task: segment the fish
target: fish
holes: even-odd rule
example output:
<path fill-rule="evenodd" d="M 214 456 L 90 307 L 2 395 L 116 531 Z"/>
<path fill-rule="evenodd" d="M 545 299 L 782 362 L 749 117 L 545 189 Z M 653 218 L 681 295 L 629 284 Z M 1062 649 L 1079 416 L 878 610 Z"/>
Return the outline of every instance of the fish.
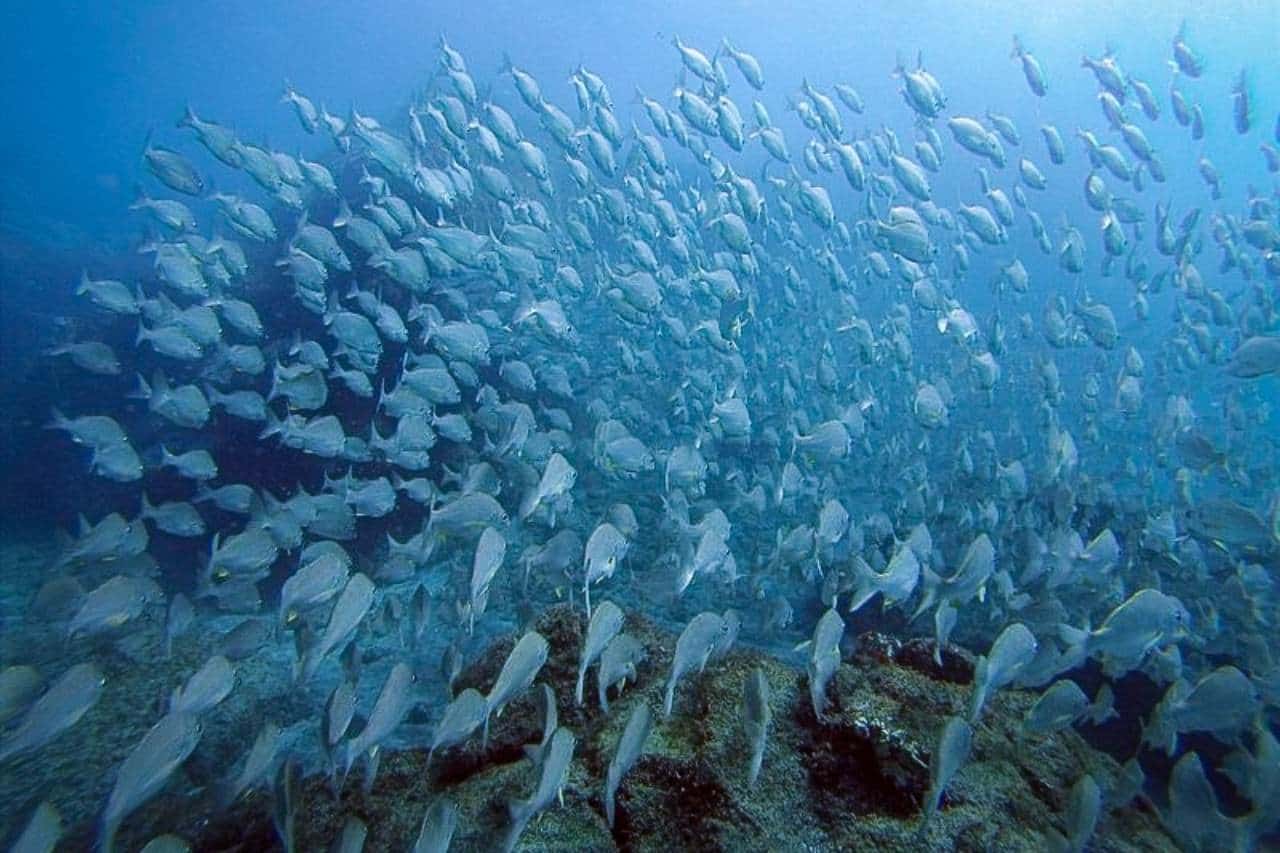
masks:
<path fill-rule="evenodd" d="M 618 564 L 628 551 L 629 545 L 626 539 L 614 525 L 606 521 L 601 523 L 587 540 L 582 571 L 584 577 L 583 588 L 586 610 L 590 616 L 590 589 L 593 584 L 612 576 Z"/>
<path fill-rule="evenodd" d="M 295 850 L 294 837 L 294 828 L 296 816 L 295 779 L 297 772 L 296 761 L 287 759 L 281 763 L 274 779 L 272 788 L 273 798 L 272 821 L 273 827 L 286 852 Z"/>
<path fill-rule="evenodd" d="M 748 784 L 754 787 L 758 779 L 764 756 L 768 732 L 772 720 L 771 701 L 771 692 L 767 678 L 761 668 L 756 667 L 747 678 L 744 688 L 744 728 L 752 750 L 748 773 Z"/>
<path fill-rule="evenodd" d="M 468 613 L 468 630 L 473 633 L 475 615 L 483 613 L 487 605 L 490 584 L 505 560 L 506 548 L 506 540 L 494 527 L 486 527 L 482 533 L 476 547 L 471 578 L 471 589 Z"/>
<path fill-rule="evenodd" d="M 192 753 L 203 735 L 203 727 L 197 715 L 180 712 L 173 712 L 166 715 L 147 731 L 126 757 L 116 772 L 115 782 L 103 812 L 97 843 L 100 850 L 108 851 L 112 849 L 116 832 L 125 818 L 161 790 L 172 775 Z"/>
<path fill-rule="evenodd" d="M 0 724 L 5 724 L 23 712 L 38 695 L 44 686 L 44 679 L 33 666 L 14 664 L 0 670 Z"/>
<path fill-rule="evenodd" d="M 474 688 L 467 688 L 457 695 L 447 706 L 441 720 L 436 726 L 428 756 L 428 763 L 437 749 L 446 748 L 462 743 L 488 719 L 489 709 L 487 698 Z"/>
<path fill-rule="evenodd" d="M 652 715 L 647 705 L 641 702 L 635 708 L 630 716 L 617 745 L 614 755 L 608 766 L 603 796 L 606 820 L 611 829 L 615 826 L 616 804 L 616 795 L 622 779 L 635 764 L 643 753 L 644 746 L 652 730 Z"/>
<path fill-rule="evenodd" d="M 597 673 L 597 688 L 599 705 L 602 711 L 608 712 L 607 692 L 610 687 L 618 684 L 620 693 L 628 678 L 633 681 L 637 678 L 637 668 L 647 655 L 641 643 L 634 636 L 624 633 L 620 633 L 611 640 L 600 657 L 600 662 Z"/>
<path fill-rule="evenodd" d="M 321 605 L 334 597 L 344 588 L 350 577 L 351 560 L 342 547 L 333 542 L 331 547 L 317 553 L 313 551 L 312 558 L 301 563 L 297 571 L 289 576 L 281 587 L 278 621 L 281 626 L 286 625 L 298 617 L 302 611 Z"/>
<path fill-rule="evenodd" d="M 529 821 L 550 806 L 552 801 L 559 797 L 566 780 L 576 743 L 576 737 L 567 729 L 561 726 L 552 737 L 547 756 L 542 765 L 539 781 L 531 797 L 525 800 L 512 800 L 507 804 L 511 825 L 504 839 L 504 850 L 513 850 Z"/>
<path fill-rule="evenodd" d="M 1193 685 L 1181 679 L 1174 682 L 1166 691 L 1143 732 L 1143 743 L 1172 755 L 1176 747 L 1177 737 L 1181 732 L 1208 731 L 1228 740 L 1246 727 L 1261 706 L 1261 698 L 1258 690 L 1246 675 L 1235 666 L 1225 665 L 1213 670 Z"/>
<path fill-rule="evenodd" d="M 675 689 L 681 677 L 696 668 L 699 673 L 703 671 L 710 657 L 726 631 L 727 626 L 722 616 L 708 611 L 696 615 L 686 626 L 677 640 L 671 668 L 666 687 L 664 703 L 664 717 L 670 717 L 674 701 Z"/>
<path fill-rule="evenodd" d="M 1060 633 L 1070 646 L 1064 657 L 1068 661 L 1079 661 L 1096 656 L 1102 657 L 1105 671 L 1113 675 L 1129 671 L 1137 667 L 1149 652 L 1160 646 L 1175 640 L 1190 628 L 1191 617 L 1182 602 L 1175 597 L 1147 587 L 1136 592 L 1111 612 L 1097 629 L 1088 632 L 1065 625 Z"/>
<path fill-rule="evenodd" d="M 241 795 L 273 776 L 273 771 L 281 744 L 281 729 L 274 723 L 269 721 L 264 723 L 254 741 L 246 753 L 239 772 L 225 781 L 219 789 L 219 799 L 224 808 L 235 802 Z"/>
<path fill-rule="evenodd" d="M 1026 50 L 1017 36 L 1015 35 L 1013 41 L 1013 49 L 1012 58 L 1019 60 L 1026 81 L 1033 94 L 1039 97 L 1044 97 L 1047 93 L 1048 88 L 1046 78 L 1042 67 L 1038 59 Z"/>
<path fill-rule="evenodd" d="M 832 714 L 846 620 L 866 621 L 878 596 L 889 636 L 931 632 L 938 667 L 954 638 L 980 651 L 964 726 L 975 727 L 1001 687 L 1033 688 L 1022 737 L 1105 723 L 1117 711 L 1109 685 L 1090 698 L 1065 675 L 1094 658 L 1109 680 L 1135 670 L 1169 688 L 1144 727 L 1148 747 L 1176 749 L 1179 734 L 1204 731 L 1235 746 L 1232 758 L 1176 765 L 1169 828 L 1187 848 L 1257 841 L 1259 817 L 1227 823 L 1206 793 L 1205 772 L 1229 775 L 1256 815 L 1270 748 L 1251 722 L 1215 707 L 1264 708 L 1275 692 L 1267 655 L 1267 573 L 1280 549 L 1270 394 L 1280 363 L 1270 286 L 1280 272 L 1275 200 L 1258 180 L 1280 165 L 1270 126 L 1259 131 L 1257 52 L 1198 43 L 1194 18 L 1152 50 L 1091 52 L 1072 70 L 1015 33 L 1004 97 L 952 62 L 946 76 L 917 53 L 858 80 L 809 62 L 781 87 L 735 33 L 750 21 L 739 15 L 700 47 L 678 38 L 644 51 L 673 86 L 615 105 L 616 81 L 578 64 L 558 92 L 514 54 L 487 75 L 444 38 L 423 47 L 434 77 L 396 113 L 339 115 L 287 83 L 277 110 L 299 124 L 289 132 L 215 122 L 198 103 L 156 124 L 136 165 L 144 186 L 118 202 L 143 239 L 104 241 L 89 261 L 64 245 L 71 297 L 8 342 L 17 375 L 57 380 L 17 402 L 13 447 L 50 517 L 92 516 L 59 538 L 12 627 L 17 645 L 66 632 L 69 661 L 97 662 L 109 642 L 163 705 L 213 726 L 263 710 L 236 677 L 269 689 L 285 676 L 265 663 L 292 654 L 294 683 L 320 684 L 326 659 L 340 659 L 321 692 L 292 689 L 290 702 L 315 711 L 331 787 L 362 758 L 367 786 L 421 696 L 443 685 L 448 703 L 431 748 L 454 747 L 533 686 L 542 738 L 525 750 L 541 775 L 566 740 L 546 676 L 552 636 L 527 633 L 550 601 L 586 607 L 573 700 L 582 705 L 593 664 L 601 711 L 635 682 L 648 689 L 650 643 L 622 630 L 633 606 L 683 627 L 663 685 L 666 717 L 688 672 L 743 660 L 743 647 L 801 645 L 815 720 Z M 97 705 L 88 684 L 66 710 L 42 706 L 33 669 L 0 672 L 0 755 L 28 756 Z M 293 735 L 264 729 L 248 788 L 272 774 L 281 843 L 294 845 L 294 768 L 278 756 Z M 742 668 L 746 782 L 758 784 L 776 685 Z M 518 643 L 488 695 L 452 690 L 478 648 L 514 624 Z M 1095 781 L 1080 778 L 1046 845 L 1089 845 L 1098 811 Z M 964 730 L 938 746 L 922 825 L 941 807 Z M 423 845 L 448 846 L 459 816 L 441 800 L 422 819 Z M 350 823 L 346 844 L 380 843 L 381 826 Z M 550 801 L 542 791 L 513 814 L 513 834 Z M 1127 804 L 1144 780 L 1131 764 L 1115 794 Z M 27 442 L 44 406 L 51 413 L 49 445 Z M 91 181 L 71 207 L 102 212 Z M 140 700 L 120 729 L 154 722 Z M 500 577 L 512 554 L 525 570 L 518 586 Z M 1166 58 L 1174 71 L 1167 93 L 1152 86 Z M 965 54 L 975 68 L 994 47 L 990 40 Z"/>
<path fill-rule="evenodd" d="M 849 612 L 855 612 L 878 593 L 883 596 L 885 607 L 907 600 L 913 593 L 920 579 L 921 567 L 914 550 L 906 545 L 898 546 L 884 573 L 877 573 L 860 557 L 856 557 L 853 563 L 856 586 L 850 601 Z"/>
<path fill-rule="evenodd" d="M 1023 726 L 1026 730 L 1042 734 L 1048 734 L 1062 729 L 1080 720 L 1085 720 L 1097 726 L 1117 716 L 1113 706 L 1113 693 L 1105 683 L 1092 703 L 1075 682 L 1069 679 L 1060 679 L 1052 684 L 1027 711 L 1023 720 Z"/>
<path fill-rule="evenodd" d="M 811 702 L 815 717 L 820 720 L 824 718 L 827 703 L 826 690 L 841 662 L 840 644 L 846 625 L 833 605 L 823 614 L 815 628 L 812 640 L 807 642 L 808 659 L 806 664 Z"/>
<path fill-rule="evenodd" d="M 919 832 L 923 833 L 940 807 L 942 796 L 953 778 L 968 759 L 972 744 L 972 728 L 962 717 L 953 716 L 947 718 L 940 733 L 939 739 L 932 752 L 929 765 L 930 785 L 924 801 L 924 807 Z"/>
<path fill-rule="evenodd" d="M 538 696 L 543 722 L 542 728 L 543 734 L 540 743 L 527 745 L 524 748 L 525 755 L 536 766 L 540 766 L 546 755 L 552 736 L 559 726 L 559 721 L 554 690 L 550 685 L 543 682 Z"/>
<path fill-rule="evenodd" d="M 559 453 L 553 453 L 548 460 L 536 488 L 527 493 L 521 504 L 519 516 L 522 520 L 531 517 L 544 501 L 551 501 L 572 490 L 577 478 L 576 469 Z"/>
<path fill-rule="evenodd" d="M 1227 372 L 1232 376 L 1243 379 L 1254 379 L 1280 371 L 1280 336 L 1255 335 L 1242 342 L 1232 354 L 1232 358 L 1227 367 Z"/>
<path fill-rule="evenodd" d="M 22 718 L 0 743 L 0 763 L 15 756 L 39 748 L 75 724 L 97 704 L 107 680 L 98 668 L 89 663 L 80 663 L 72 666 L 51 682 L 48 690 L 31 704 Z"/>
<path fill-rule="evenodd" d="M 19 834 L 10 849 L 14 853 L 50 853 L 63 835 L 64 827 L 60 813 L 47 801 L 41 801 L 33 811 L 20 835 Z"/>
<path fill-rule="evenodd" d="M 153 585 L 136 578 L 117 574 L 89 592 L 67 625 L 66 633 L 69 638 L 84 637 L 120 629 L 140 616 L 152 597 Z"/>
<path fill-rule="evenodd" d="M 270 533 L 260 527 L 251 527 L 221 540 L 220 532 L 214 534 L 210 547 L 207 572 L 214 578 L 224 578 L 236 576 L 254 576 L 266 570 L 277 558 L 279 549 Z"/>
<path fill-rule="evenodd" d="M 587 670 L 621 631 L 624 619 L 623 611 L 610 600 L 600 603 L 590 618 L 579 664 L 575 692 L 575 704 L 582 706 L 584 685 Z"/>
<path fill-rule="evenodd" d="M 344 758 L 344 775 L 349 772 L 357 759 L 372 752 L 398 727 L 415 703 L 413 688 L 416 677 L 410 667 L 402 661 L 392 666 L 363 729 L 347 743 Z M 372 778 L 366 780 L 366 788 L 371 787 Z"/>
<path fill-rule="evenodd" d="M 1187 751 L 1174 766 L 1169 781 L 1167 819 L 1178 837 L 1199 843 L 1203 840 L 1212 843 L 1215 838 L 1222 843 L 1233 834 L 1228 820 L 1217 808 L 1217 799 L 1207 777 L 1199 754 L 1194 751 Z"/>
<path fill-rule="evenodd" d="M 95 341 L 84 341 L 64 344 L 51 348 L 46 352 L 52 356 L 68 356 L 80 368 L 96 375 L 112 376 L 121 374 L 121 367 L 117 356 L 109 345 Z"/>
<path fill-rule="evenodd" d="M 332 849 L 337 853 L 360 853 L 364 848 L 368 832 L 368 827 L 360 818 L 353 816 L 347 816 L 339 835 L 333 842 Z"/>
<path fill-rule="evenodd" d="M 362 573 L 357 573 L 351 576 L 338 596 L 323 632 L 313 646 L 306 649 L 297 668 L 297 677 L 304 682 L 312 679 L 323 659 L 349 639 L 371 608 L 376 589 L 375 583 Z"/>
<path fill-rule="evenodd" d="M 156 506 L 149 503 L 144 492 L 139 517 L 153 522 L 157 529 L 174 536 L 191 537 L 203 536 L 206 531 L 206 525 L 194 507 L 188 502 L 167 502 Z"/>
<path fill-rule="evenodd" d="M 976 724 L 989 696 L 1001 687 L 1016 679 L 1021 672 L 1034 658 L 1038 649 L 1038 642 L 1029 629 L 1021 623 L 1012 623 L 1000 632 L 987 655 L 980 656 L 975 667 L 973 692 L 970 705 L 969 724 Z"/>
<path fill-rule="evenodd" d="M 1083 851 L 1094 832 L 1101 815 L 1102 803 L 1102 791 L 1091 775 L 1086 773 L 1080 777 L 1072 787 L 1069 796 L 1066 820 L 1068 834 L 1065 838 L 1055 830 L 1048 832 L 1049 844 L 1056 849 L 1067 851 Z"/>
<path fill-rule="evenodd" d="M 347 679 L 339 682 L 330 695 L 321 718 L 320 734 L 322 747 L 330 766 L 330 782 L 334 783 L 333 776 L 337 767 L 336 748 L 345 735 L 355 715 L 357 698 L 353 680 Z"/>
<path fill-rule="evenodd" d="M 484 741 L 487 742 L 490 716 L 500 716 L 505 706 L 529 688 L 546 662 L 549 650 L 547 640 L 536 631 L 529 631 L 517 642 L 505 661 L 494 684 L 485 698 L 486 708 L 484 719 Z"/>
<path fill-rule="evenodd" d="M 1173 70 L 1194 79 L 1200 77 L 1204 69 L 1203 61 L 1199 56 L 1186 42 L 1186 34 L 1187 28 L 1185 20 L 1180 25 L 1178 31 L 1173 40 L 1172 54 L 1174 59 L 1170 64 Z"/>
<path fill-rule="evenodd" d="M 235 667 L 222 655 L 214 655 L 180 687 L 175 689 L 169 704 L 169 712 L 197 716 L 206 712 L 222 702 L 231 692 L 235 685 Z"/>
<path fill-rule="evenodd" d="M 457 828 L 458 818 L 458 809 L 453 800 L 441 794 L 433 800 L 426 810 L 412 849 L 413 853 L 446 853 Z"/>
<path fill-rule="evenodd" d="M 198 196 L 202 194 L 205 186 L 204 180 L 191 163 L 181 154 L 171 149 L 153 145 L 148 138 L 142 154 L 143 161 L 150 172 L 167 187 L 187 195 Z"/>

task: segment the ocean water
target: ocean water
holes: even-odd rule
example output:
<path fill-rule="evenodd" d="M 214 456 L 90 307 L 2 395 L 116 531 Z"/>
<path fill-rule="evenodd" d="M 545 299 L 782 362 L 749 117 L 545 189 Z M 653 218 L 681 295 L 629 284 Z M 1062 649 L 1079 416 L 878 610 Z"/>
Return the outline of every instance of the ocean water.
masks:
<path fill-rule="evenodd" d="M 1115 695 L 1114 716 L 1070 714 L 1062 727 L 1141 777 L 1126 798 L 1106 789 L 1097 844 L 1113 850 L 1124 814 L 1142 814 L 1183 849 L 1266 848 L 1280 816 L 1279 736 L 1280 384 L 1280 6 L 1239 0 L 1217 4 L 838 4 L 405 4 L 67 4 L 7 9 L 0 63 L 0 270 L 0 727 L 0 833 L 16 840 L 42 800 L 62 815 L 62 850 L 110 844 L 114 797 L 128 845 L 171 830 L 203 850 L 232 847 L 239 814 L 266 826 L 282 802 L 279 766 L 316 781 L 346 754 L 419 755 L 436 737 L 458 673 L 485 672 L 495 647 L 565 605 L 586 616 L 606 599 L 664 636 L 639 684 L 661 688 L 677 636 L 701 614 L 717 614 L 716 634 L 813 684 L 826 660 L 853 662 L 859 636 L 932 643 L 978 663 L 974 691 L 1031 703 L 1062 679 Z M 534 823 L 525 842 L 540 849 L 645 847 L 608 826 L 584 794 L 567 812 L 606 828 L 592 837 Z M 254 797 L 214 798 L 267 720 L 280 727 Z M 507 814 L 459 783 L 460 849 L 485 849 Z M 231 659 L 235 678 L 193 711 L 173 691 L 217 654 Z M 358 719 L 332 753 L 321 745 L 332 693 L 350 683 Z M 191 748 L 159 756 L 144 734 L 172 721 L 201 726 Z M 187 109 L 237 139 L 226 164 L 180 120 Z M 893 849 L 958 849 L 956 819 L 941 822 Z M 323 819 L 377 811 L 353 777 Z M 59 677 L 86 664 L 106 685 L 61 698 Z M 578 703 L 558 694 L 562 722 L 594 749 L 600 720 L 565 716 Z M 402 849 L 413 840 L 370 822 L 369 849 Z M 579 752 L 567 772 L 572 792 L 603 771 Z M 1069 785 L 1048 794 L 1064 816 L 1090 799 Z M 475 736 L 462 739 L 481 767 L 506 765 Z M 1094 824 L 1061 818 L 1057 831 L 1084 846 Z M 327 568 L 309 601 L 281 597 Z M 1062 138 L 1062 163 L 1046 147 L 1046 126 Z M 384 695 L 403 663 L 414 683 Z M 941 722 L 922 736 L 939 761 Z M 981 732 L 977 710 L 950 709 Z M 184 205 L 139 210 L 138 198 Z"/>

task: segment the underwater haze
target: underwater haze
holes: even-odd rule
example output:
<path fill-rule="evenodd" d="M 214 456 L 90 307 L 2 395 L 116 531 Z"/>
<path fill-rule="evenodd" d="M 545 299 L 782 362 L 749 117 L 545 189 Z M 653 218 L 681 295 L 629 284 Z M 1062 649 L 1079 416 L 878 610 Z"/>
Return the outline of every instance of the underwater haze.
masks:
<path fill-rule="evenodd" d="M 0 840 L 18 850 L 288 850 L 1244 850 L 1280 848 L 1280 635 L 1280 7 L 1272 3 L 874 3 L 418 4 L 25 4 L 3 12 L 0 161 L 0 814 Z"/>

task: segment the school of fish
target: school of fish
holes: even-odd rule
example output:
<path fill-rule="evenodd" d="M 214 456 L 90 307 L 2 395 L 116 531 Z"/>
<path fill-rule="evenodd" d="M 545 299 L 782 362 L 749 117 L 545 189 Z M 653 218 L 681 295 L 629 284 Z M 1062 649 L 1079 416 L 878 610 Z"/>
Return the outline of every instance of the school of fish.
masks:
<path fill-rule="evenodd" d="M 1280 171 L 1280 120 L 1265 128 L 1244 71 L 1228 94 L 1201 86 L 1205 61 L 1181 31 L 1149 79 L 1109 52 L 1049 70 L 1016 38 L 1008 74 L 1021 74 L 1043 124 L 1025 128 L 994 108 L 962 115 L 920 57 L 869 81 L 772 79 L 743 45 L 672 43 L 670 93 L 637 92 L 629 110 L 595 72 L 577 66 L 565 95 L 508 61 L 494 79 L 481 79 L 442 37 L 438 72 L 398 116 L 338 115 L 290 86 L 283 97 L 317 151 L 312 159 L 259 145 L 192 107 L 142 152 L 150 187 L 131 208 L 147 222 L 149 274 L 127 282 L 92 268 L 75 284 L 91 332 L 49 351 L 97 383 L 96 406 L 49 413 L 88 475 L 120 493 L 119 505 L 69 536 L 28 619 L 58 619 L 80 662 L 57 674 L 14 663 L 0 673 L 0 767 L 69 731 L 111 686 L 94 660 L 101 642 L 158 629 L 157 655 L 218 615 L 244 618 L 158 712 L 141 702 L 146 731 L 121 764 L 99 821 L 102 850 L 198 747 L 206 717 L 264 649 L 284 650 L 294 663 L 277 674 L 315 706 L 314 740 L 336 788 L 360 765 L 370 787 L 381 755 L 416 706 L 441 707 L 425 743 L 434 756 L 487 733 L 507 705 L 537 687 L 549 641 L 525 629 L 487 694 L 453 683 L 485 638 L 526 623 L 518 614 L 563 599 L 587 618 L 575 697 L 545 694 L 545 738 L 527 750 L 537 770 L 530 797 L 510 802 L 508 848 L 564 788 L 576 736 L 557 722 L 556 703 L 609 705 L 648 654 L 626 628 L 628 613 L 644 613 L 680 632 L 660 714 L 637 708 L 611 761 L 602 803 L 612 825 L 615 793 L 652 732 L 682 713 L 682 687 L 739 641 L 788 654 L 804 672 L 815 716 L 822 720 L 855 627 L 960 640 L 979 653 L 969 714 L 947 719 L 933 756 L 922 830 L 965 761 L 984 710 L 1001 689 L 1036 690 L 1027 737 L 1115 717 L 1110 682 L 1141 671 L 1164 695 L 1143 725 L 1143 746 L 1174 755 L 1184 734 L 1208 731 L 1226 747 L 1217 765 L 1249 805 L 1238 817 L 1222 813 L 1197 752 L 1185 752 L 1170 776 L 1162 816 L 1188 849 L 1244 849 L 1280 822 L 1280 638 L 1280 465 L 1280 216 L 1276 193 L 1241 184 L 1201 146 L 1210 115 L 1255 140 L 1266 171 Z M 266 720 L 242 757 L 229 757 L 222 804 L 257 786 L 275 789 L 280 837 L 291 850 L 293 763 L 276 724 Z M 1069 794 L 1071 835 L 1060 848 L 1083 850 L 1101 809 L 1141 793 L 1144 773 L 1134 757 L 1128 792 L 1103 791 L 1086 775 Z M 767 773 L 770 685 L 757 669 L 742 697 L 752 780 Z M 1053 125 L 1054 75 L 1092 74 L 1099 110 L 1085 128 Z M 415 850 L 444 850 L 466 814 L 444 797 L 426 805 Z M 47 803 L 33 813 L 21 849 L 51 849 L 62 827 Z M 872 116 L 854 83 L 900 92 L 896 115 Z M 1048 208 L 1046 187 L 1079 186 L 1082 213 Z M 380 647 L 374 702 L 358 689 L 363 655 Z M 1108 683 L 1091 698 L 1067 673 L 1099 666 Z M 371 829 L 351 816 L 335 849 L 359 850 Z M 156 538 L 189 557 L 172 565 L 151 554 Z"/>

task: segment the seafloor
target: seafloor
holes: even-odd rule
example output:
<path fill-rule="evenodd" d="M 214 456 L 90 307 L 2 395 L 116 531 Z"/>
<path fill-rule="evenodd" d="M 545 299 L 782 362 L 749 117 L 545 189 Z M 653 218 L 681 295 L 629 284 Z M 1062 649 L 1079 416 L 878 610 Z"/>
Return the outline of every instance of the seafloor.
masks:
<path fill-rule="evenodd" d="M 743 647 L 680 682 L 672 718 L 661 720 L 662 698 L 675 636 L 630 613 L 625 626 L 649 651 L 637 679 L 604 715 L 593 702 L 575 708 L 572 698 L 585 621 L 580 611 L 561 606 L 540 614 L 534 626 L 549 640 L 551 652 L 539 678 L 556 692 L 560 724 L 574 731 L 578 742 L 563 799 L 530 824 L 520 841 L 522 850 L 800 851 L 847 850 L 1047 850 L 1049 831 L 1064 833 L 1068 791 L 1085 772 L 1107 792 L 1119 767 L 1070 730 L 1046 737 L 1023 735 L 1019 723 L 1036 694 L 1007 688 L 992 699 L 975 731 L 971 757 L 949 787 L 940 811 L 924 835 L 918 832 L 932 749 L 946 717 L 967 711 L 972 667 L 968 654 L 953 647 L 935 667 L 930 643 L 866 635 L 847 639 L 845 660 L 828 691 L 832 704 L 822 723 L 813 716 L 805 674 L 771 657 Z M 494 850 L 507 830 L 507 801 L 530 796 L 538 777 L 521 747 L 540 741 L 542 721 L 532 690 L 493 721 L 488 746 L 478 736 L 426 763 L 426 749 L 399 749 L 385 754 L 372 791 L 365 793 L 356 769 L 337 800 L 313 760 L 296 790 L 296 850 L 324 850 L 340 833 L 348 815 L 368 825 L 367 851 L 411 849 L 427 804 L 443 792 L 459 805 L 459 820 L 452 850 Z M 143 628 L 142 636 L 98 651 L 109 686 L 92 712 L 45 748 L 0 768 L 0 838 L 11 838 L 39 798 L 50 799 L 69 827 L 60 849 L 90 849 L 115 768 L 162 706 L 165 691 L 214 652 L 217 634 L 198 631 L 180 641 L 171 660 L 153 662 L 158 624 Z M 213 808 L 213 792 L 267 718 L 278 724 L 295 752 L 315 754 L 314 699 L 290 690 L 275 649 L 239 662 L 236 692 L 208 715 L 200 747 L 161 794 L 127 820 L 118 837 L 118 849 L 137 850 L 158 833 L 177 833 L 199 850 L 280 850 L 272 822 L 273 800 L 269 787 L 252 791 L 226 812 Z M 0 550 L 2 660 L 57 667 L 68 648 L 14 630 L 51 553 L 52 542 L 9 538 Z M 1147 804 L 1136 800 L 1105 811 L 1088 849 L 1105 852 L 1177 849 Z M 620 785 L 616 825 L 611 832 L 603 816 L 602 783 L 626 721 L 639 701 L 649 704 L 656 720 L 644 754 Z M 747 779 L 750 750 L 743 727 L 744 680 L 758 666 L 771 684 L 772 723 L 760 778 L 753 788 Z M 509 637 L 497 640 L 459 677 L 456 688 L 489 689 L 513 641 Z M 411 713 L 401 739 L 423 741 L 439 714 Z"/>

